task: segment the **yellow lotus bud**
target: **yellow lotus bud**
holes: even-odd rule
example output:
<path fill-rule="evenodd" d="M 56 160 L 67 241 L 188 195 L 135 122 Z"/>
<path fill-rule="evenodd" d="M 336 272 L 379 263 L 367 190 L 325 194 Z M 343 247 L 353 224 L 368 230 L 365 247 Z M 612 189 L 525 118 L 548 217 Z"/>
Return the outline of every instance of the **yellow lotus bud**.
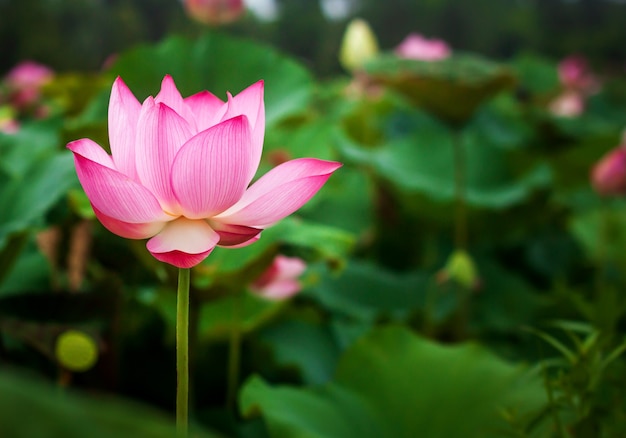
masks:
<path fill-rule="evenodd" d="M 352 71 L 363 66 L 365 62 L 377 55 L 379 51 L 378 43 L 376 37 L 367 22 L 361 19 L 354 19 L 347 26 L 343 39 L 340 51 L 340 64 L 347 70 Z"/>
<path fill-rule="evenodd" d="M 65 368 L 71 371 L 86 371 L 92 367 L 96 362 L 98 358 L 98 349 L 94 339 L 81 331 L 73 330 L 68 330 L 60 335 L 56 340 L 55 355 L 60 364 Z"/>

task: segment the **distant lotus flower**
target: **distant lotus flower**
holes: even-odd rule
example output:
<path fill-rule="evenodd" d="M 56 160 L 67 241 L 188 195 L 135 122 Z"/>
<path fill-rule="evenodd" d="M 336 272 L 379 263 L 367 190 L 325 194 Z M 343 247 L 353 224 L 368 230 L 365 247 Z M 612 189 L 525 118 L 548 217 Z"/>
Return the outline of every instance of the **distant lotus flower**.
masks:
<path fill-rule="evenodd" d="M 622 145 L 606 153 L 593 167 L 591 173 L 591 183 L 593 187 L 598 194 L 606 196 L 617 195 L 626 195 L 626 146 Z"/>
<path fill-rule="evenodd" d="M 346 70 L 351 71 L 359 69 L 370 59 L 377 55 L 379 51 L 378 43 L 375 35 L 367 22 L 362 19 L 354 19 L 348 25 L 344 34 L 340 51 L 340 60 L 341 64 Z"/>
<path fill-rule="evenodd" d="M 581 94 L 575 91 L 566 91 L 557 97 L 550 103 L 549 108 L 550 112 L 555 115 L 561 117 L 575 117 L 580 115 L 584 112 L 585 102 Z"/>
<path fill-rule="evenodd" d="M 437 39 L 427 39 L 420 35 L 415 33 L 411 33 L 396 47 L 395 52 L 398 57 L 428 61 L 432 61 L 444 59 L 450 56 L 451 50 L 445 41 Z"/>
<path fill-rule="evenodd" d="M 190 17 L 202 23 L 210 25 L 220 25 L 232 23 L 242 16 L 246 10 L 243 0 L 183 0 L 184 7 Z"/>
<path fill-rule="evenodd" d="M 16 66 L 11 70 L 7 74 L 4 79 L 5 84 L 9 91 L 11 103 L 18 108 L 24 108 L 34 104 L 39 100 L 41 87 L 53 79 L 54 73 L 51 69 L 46 66 L 30 61 L 24 61 Z"/>
<path fill-rule="evenodd" d="M 163 80 L 159 94 L 140 103 L 119 77 L 114 81 L 109 104 L 109 138 L 112 156 L 90 139 L 82 139 L 67 144 L 74 155 L 78 177 L 100 222 L 113 233 L 129 239 L 150 239 L 146 246 L 156 259 L 184 269 L 195 266 L 208 256 L 215 246 L 233 247 L 248 245 L 258 240 L 261 230 L 297 210 L 313 196 L 342 164 L 310 158 L 294 159 L 276 167 L 248 187 L 257 170 L 261 157 L 265 126 L 265 113 L 263 99 L 264 85 L 262 81 L 252 85 L 234 97 L 229 94 L 226 103 L 206 90 L 183 99 L 169 74 Z"/>
<path fill-rule="evenodd" d="M 295 257 L 288 257 L 279 255 L 274 258 L 273 262 L 267 270 L 251 285 L 250 289 L 254 292 L 263 297 L 274 300 L 280 300 L 289 298 L 299 292 L 302 287 L 299 278 L 306 269 L 306 264 L 302 259 Z"/>
<path fill-rule="evenodd" d="M 561 61 L 558 66 L 558 74 L 560 82 L 564 87 L 572 90 L 576 90 L 585 94 L 592 94 L 598 91 L 600 85 L 598 80 L 589 67 L 587 60 L 581 56 L 574 55 L 566 58 Z"/>

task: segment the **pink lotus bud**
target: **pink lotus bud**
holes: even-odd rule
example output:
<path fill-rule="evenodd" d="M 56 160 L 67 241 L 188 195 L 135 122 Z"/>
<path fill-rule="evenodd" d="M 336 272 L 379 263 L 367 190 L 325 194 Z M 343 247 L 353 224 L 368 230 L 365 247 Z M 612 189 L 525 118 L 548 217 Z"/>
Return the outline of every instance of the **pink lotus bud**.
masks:
<path fill-rule="evenodd" d="M 437 39 L 426 39 L 421 34 L 411 33 L 399 44 L 395 50 L 396 55 L 403 58 L 414 59 L 418 60 L 431 61 L 444 59 L 450 56 L 451 50 L 445 41 Z"/>
<path fill-rule="evenodd" d="M 562 60 L 558 66 L 558 75 L 561 83 L 564 87 L 580 91 L 586 94 L 592 94 L 598 91 L 600 86 L 599 81 L 591 71 L 588 64 L 587 60 L 581 56 L 573 55 Z"/>
<path fill-rule="evenodd" d="M 30 61 L 25 61 L 14 67 L 5 77 L 5 82 L 10 94 L 10 99 L 13 105 L 19 108 L 23 108 L 34 104 L 40 97 L 40 89 L 53 78 L 54 74 L 51 69 L 43 65 Z"/>
<path fill-rule="evenodd" d="M 598 194 L 606 196 L 619 195 L 626 195 L 626 147 L 622 145 L 606 153 L 593 167 L 591 173 L 591 183 L 593 187 Z"/>
<path fill-rule="evenodd" d="M 232 23 L 241 17 L 245 11 L 244 0 L 185 0 L 183 1 L 186 12 L 189 16 L 199 22 L 209 25 L 222 25 Z"/>
<path fill-rule="evenodd" d="M 573 91 L 566 91 L 552 101 L 549 106 L 550 113 L 560 117 L 575 117 L 580 115 L 583 113 L 585 105 L 584 100 L 580 93 Z"/>
<path fill-rule="evenodd" d="M 288 257 L 281 255 L 277 255 L 268 269 L 251 285 L 250 290 L 261 296 L 271 300 L 283 300 L 291 297 L 300 291 L 302 287 L 299 278 L 306 269 L 306 264 L 302 259 L 295 257 Z"/>

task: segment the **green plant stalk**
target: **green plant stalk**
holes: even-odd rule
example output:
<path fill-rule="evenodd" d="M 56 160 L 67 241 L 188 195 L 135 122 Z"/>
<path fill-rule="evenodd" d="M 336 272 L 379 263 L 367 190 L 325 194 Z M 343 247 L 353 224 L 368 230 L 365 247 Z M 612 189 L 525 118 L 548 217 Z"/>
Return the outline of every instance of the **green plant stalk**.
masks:
<path fill-rule="evenodd" d="M 462 141 L 462 131 L 456 128 L 453 132 L 454 177 L 455 179 L 455 201 L 456 205 L 455 218 L 455 246 L 457 250 L 460 249 L 465 250 L 467 246 L 467 224 L 465 174 L 465 159 Z"/>
<path fill-rule="evenodd" d="M 229 342 L 228 380 L 227 399 L 227 408 L 233 410 L 235 407 L 237 391 L 239 384 L 240 359 L 242 331 L 241 330 L 241 309 L 243 297 L 243 293 L 236 293 L 233 298 L 232 316 L 231 323 L 231 328 Z"/>
<path fill-rule="evenodd" d="M 190 277 L 190 269 L 183 268 L 179 268 L 179 272 L 177 296 L 176 342 L 177 378 L 176 409 L 176 421 L 178 437 L 186 437 L 188 433 L 188 414 L 189 392 L 189 299 Z"/>

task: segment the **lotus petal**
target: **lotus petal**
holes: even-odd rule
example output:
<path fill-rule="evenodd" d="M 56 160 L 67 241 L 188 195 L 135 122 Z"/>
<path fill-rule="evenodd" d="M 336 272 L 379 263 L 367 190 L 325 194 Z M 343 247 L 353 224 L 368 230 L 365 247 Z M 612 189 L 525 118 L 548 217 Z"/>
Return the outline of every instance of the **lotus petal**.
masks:
<path fill-rule="evenodd" d="M 224 212 L 212 218 L 219 222 L 263 228 L 289 215 L 298 209 L 317 193 L 333 172 L 340 167 L 341 163 L 327 161 L 310 158 L 304 158 L 289 161 L 278 166 L 271 170 L 251 186 L 237 203 Z"/>

